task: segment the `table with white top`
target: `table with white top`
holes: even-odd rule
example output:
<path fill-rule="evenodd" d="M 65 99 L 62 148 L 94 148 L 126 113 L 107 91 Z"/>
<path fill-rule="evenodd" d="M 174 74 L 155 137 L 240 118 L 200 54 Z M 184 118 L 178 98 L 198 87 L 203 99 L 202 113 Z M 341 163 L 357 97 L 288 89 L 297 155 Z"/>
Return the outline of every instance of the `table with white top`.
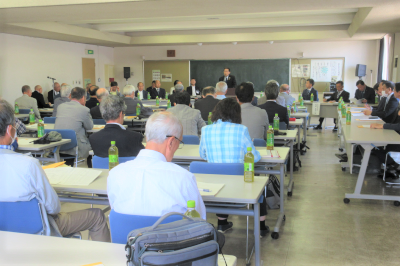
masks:
<path fill-rule="evenodd" d="M 209 206 L 205 208 L 208 213 L 215 213 L 231 215 L 254 216 L 255 253 L 256 265 L 260 265 L 260 246 L 259 237 L 260 233 L 259 212 L 260 204 L 258 201 L 264 191 L 269 178 L 268 176 L 254 176 L 254 182 L 250 183 L 244 182 L 243 174 L 239 176 L 233 175 L 194 174 L 197 182 L 224 184 L 224 187 L 214 196 L 202 196 L 203 201 L 208 202 L 245 204 L 253 204 L 255 208 L 239 209 L 234 206 L 229 207 L 229 204 L 225 207 L 217 207 Z M 52 185 L 58 194 L 60 201 L 65 202 L 81 203 L 86 204 L 92 204 L 109 205 L 107 198 L 95 196 L 91 196 L 79 195 L 79 193 L 98 194 L 107 195 L 107 179 L 109 170 L 101 169 L 102 172 L 100 176 L 88 186 Z M 281 195 L 281 209 L 283 209 L 283 195 Z M 274 232 L 279 238 L 279 232 Z M 283 214 L 281 220 L 285 219 Z"/>
<path fill-rule="evenodd" d="M 32 266 L 55 265 L 69 265 L 73 266 L 93 264 L 101 262 L 105 266 L 126 266 L 126 260 L 125 244 L 108 243 L 95 241 L 81 240 L 66 238 L 45 236 L 19 233 L 0 231 L 0 238 L 3 245 L 0 249 L 0 265 L 28 265 Z M 235 256 L 229 255 L 224 255 L 228 266 L 236 266 L 237 260 Z M 225 262 L 221 254 L 218 257 L 218 265 L 225 266 Z"/>
<path fill-rule="evenodd" d="M 396 144 L 400 145 L 400 138 L 396 131 L 391 130 L 364 128 L 359 128 L 360 125 L 369 125 L 372 123 L 383 123 L 383 121 L 358 121 L 355 119 L 360 119 L 367 118 L 367 116 L 355 117 L 353 115 L 350 125 L 346 125 L 346 120 L 340 117 L 339 123 L 341 123 L 341 131 L 346 147 L 350 167 L 352 167 L 352 154 L 353 152 L 351 146 L 356 145 L 361 145 L 364 149 L 364 153 L 354 193 L 351 194 L 345 193 L 344 203 L 349 203 L 351 198 L 358 199 L 387 200 L 400 201 L 400 196 L 383 195 L 365 194 L 361 194 L 362 185 L 363 185 L 371 151 L 374 147 L 385 146 L 389 144 Z"/>
<path fill-rule="evenodd" d="M 92 129 L 88 130 L 85 131 L 88 133 L 95 133 L 103 129 L 104 129 L 105 125 L 94 125 Z M 30 125 L 26 125 L 26 128 L 27 130 L 37 132 L 38 124 L 37 123 Z M 45 129 L 49 129 L 50 130 L 54 129 L 55 124 L 44 124 Z M 121 125 L 124 126 L 126 129 L 127 127 L 127 125 Z"/>
<path fill-rule="evenodd" d="M 50 114 L 48 113 L 52 114 L 54 109 L 52 108 L 40 108 L 38 109 L 40 113 L 41 113 Z"/>
<path fill-rule="evenodd" d="M 29 114 L 14 114 L 15 118 L 20 119 L 28 118 L 29 116 Z"/>
<path fill-rule="evenodd" d="M 304 119 L 297 119 L 296 117 L 296 121 L 289 121 L 289 126 L 295 126 L 297 128 L 298 140 L 297 142 L 298 150 L 300 150 L 300 141 L 301 143 L 300 130 L 301 126 L 303 125 Z"/>
<path fill-rule="evenodd" d="M 54 155 L 54 160 L 52 159 L 50 160 L 55 162 L 59 162 L 61 161 L 59 151 L 60 147 L 65 144 L 69 143 L 72 141 L 69 139 L 63 139 L 60 141 L 55 142 L 51 142 L 48 144 L 36 144 L 30 143 L 33 141 L 39 139 L 37 138 L 25 138 L 19 137 L 18 140 L 18 148 L 15 152 L 26 153 L 30 152 L 33 153 L 44 152 L 45 150 L 52 149 L 55 147 L 57 147 L 55 151 L 53 151 Z M 37 159 L 41 161 L 50 161 L 49 158 L 38 157 Z"/>
<path fill-rule="evenodd" d="M 291 113 L 291 117 L 298 119 L 302 119 L 303 121 L 303 139 L 306 143 L 307 139 L 307 124 L 308 118 L 310 114 L 311 113 L 305 112 L 298 112 L 294 113 Z"/>

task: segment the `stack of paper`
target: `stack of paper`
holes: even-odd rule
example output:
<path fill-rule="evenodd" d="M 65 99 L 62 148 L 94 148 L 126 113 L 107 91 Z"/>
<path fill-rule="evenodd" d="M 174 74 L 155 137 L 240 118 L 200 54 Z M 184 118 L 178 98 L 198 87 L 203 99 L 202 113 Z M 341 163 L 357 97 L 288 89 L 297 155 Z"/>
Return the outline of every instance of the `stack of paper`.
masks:
<path fill-rule="evenodd" d="M 355 119 L 358 121 L 380 121 L 382 120 L 378 117 L 379 118 L 374 118 L 368 119 L 370 118 L 360 119 Z"/>
<path fill-rule="evenodd" d="M 93 129 L 102 129 L 106 126 L 104 125 L 95 125 L 94 124 Z"/>
<path fill-rule="evenodd" d="M 356 127 L 361 128 L 370 128 L 370 125 L 359 125 Z"/>
<path fill-rule="evenodd" d="M 364 114 L 360 112 L 354 113 L 352 111 L 352 116 L 366 116 Z"/>
<path fill-rule="evenodd" d="M 224 186 L 224 184 L 218 184 L 201 182 L 197 182 L 198 190 L 199 188 L 200 195 L 205 196 L 215 196 Z"/>
<path fill-rule="evenodd" d="M 44 170 L 49 180 L 50 184 L 55 185 L 66 185 L 83 186 L 87 186 L 95 180 L 103 171 L 98 170 L 81 168 L 63 167 L 59 167 L 57 168 L 52 168 Z"/>
<path fill-rule="evenodd" d="M 266 155 L 263 155 L 263 157 L 276 158 L 280 158 L 280 156 L 278 152 L 279 151 L 273 150 L 267 150 L 267 151 Z"/>

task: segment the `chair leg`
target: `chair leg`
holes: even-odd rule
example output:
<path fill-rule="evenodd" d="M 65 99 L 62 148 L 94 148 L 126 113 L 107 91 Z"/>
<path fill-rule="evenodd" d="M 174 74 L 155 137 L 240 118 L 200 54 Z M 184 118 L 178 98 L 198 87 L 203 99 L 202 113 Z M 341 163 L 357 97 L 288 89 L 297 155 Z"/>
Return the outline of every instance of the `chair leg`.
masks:
<path fill-rule="evenodd" d="M 385 181 L 386 170 L 387 166 L 387 158 L 388 154 L 387 152 L 385 159 L 384 173 L 383 177 L 383 181 Z"/>

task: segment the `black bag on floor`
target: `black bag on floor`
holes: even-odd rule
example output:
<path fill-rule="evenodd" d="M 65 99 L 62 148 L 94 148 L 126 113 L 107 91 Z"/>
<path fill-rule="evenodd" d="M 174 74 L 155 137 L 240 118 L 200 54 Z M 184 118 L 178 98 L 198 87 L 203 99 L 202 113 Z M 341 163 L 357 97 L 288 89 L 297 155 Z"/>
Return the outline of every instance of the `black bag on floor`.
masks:
<path fill-rule="evenodd" d="M 303 140 L 300 144 L 300 154 L 303 155 L 307 152 L 307 149 L 310 149 L 306 144 L 305 140 L 304 142 Z"/>
<path fill-rule="evenodd" d="M 293 167 L 293 171 L 298 171 L 301 166 L 302 168 L 301 162 L 299 158 L 299 151 L 298 149 L 294 149 L 293 152 L 293 160 L 294 158 Z M 289 173 L 291 165 L 290 156 L 289 157 L 289 158 L 287 162 L 287 170 Z"/>
<path fill-rule="evenodd" d="M 267 184 L 267 192 L 266 201 L 270 209 L 276 209 L 280 208 L 280 182 L 278 178 L 274 175 L 270 175 L 269 178 L 269 180 Z"/>

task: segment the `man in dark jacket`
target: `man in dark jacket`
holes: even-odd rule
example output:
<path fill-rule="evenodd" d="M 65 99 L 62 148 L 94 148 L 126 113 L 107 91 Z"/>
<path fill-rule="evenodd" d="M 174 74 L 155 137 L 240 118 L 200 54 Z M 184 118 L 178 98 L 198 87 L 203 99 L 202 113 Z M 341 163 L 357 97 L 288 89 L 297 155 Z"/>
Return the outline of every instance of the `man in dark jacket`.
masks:
<path fill-rule="evenodd" d="M 230 75 L 230 68 L 226 68 L 228 67 L 224 68 L 224 75 L 218 79 L 220 80 L 218 81 L 223 81 L 227 84 L 228 88 L 236 88 L 237 83 L 235 77 L 236 76 Z"/>
<path fill-rule="evenodd" d="M 100 87 L 94 85 L 92 86 L 91 87 L 89 91 L 90 97 L 90 98 L 91 99 L 87 100 L 85 106 L 89 108 L 90 109 L 96 106 L 99 102 L 96 97 L 96 92 L 99 88 Z"/>
<path fill-rule="evenodd" d="M 90 109 L 90 113 L 92 117 L 92 119 L 103 119 L 100 110 L 100 104 Z M 102 99 L 109 95 L 109 92 L 104 88 L 99 88 L 96 92 L 96 96 L 99 102 L 101 103 Z"/>
<path fill-rule="evenodd" d="M 36 99 L 37 100 L 38 108 L 51 108 L 51 103 L 47 104 L 45 102 L 44 97 L 42 93 L 42 87 L 40 85 L 36 85 L 35 87 L 35 91 L 33 92 L 31 97 Z"/>
<path fill-rule="evenodd" d="M 104 157 L 102 158 L 108 157 L 108 150 L 111 145 L 111 141 L 115 141 L 119 153 L 119 157 L 128 157 L 137 156 L 140 150 L 145 148 L 142 144 L 143 136 L 139 133 L 126 130 L 122 125 L 124 121 L 124 115 L 126 108 L 123 98 L 112 95 L 102 98 L 102 104 L 100 108 L 101 113 L 107 124 L 106 124 L 105 128 L 96 133 L 92 134 L 89 138 L 89 140 L 95 156 Z"/>
<path fill-rule="evenodd" d="M 265 93 L 267 101 L 265 103 L 258 106 L 260 108 L 266 110 L 266 111 L 268 115 L 268 119 L 269 123 L 273 124 L 275 114 L 278 114 L 280 121 L 281 122 L 285 122 L 288 128 L 289 124 L 289 118 L 287 108 L 284 107 L 275 102 L 277 97 L 278 97 L 279 91 L 279 87 L 277 83 L 272 82 L 267 84 L 265 89 Z"/>
<path fill-rule="evenodd" d="M 318 91 L 313 88 L 313 87 L 315 83 L 313 79 L 307 79 L 305 84 L 306 88 L 303 92 L 302 94 L 303 100 L 307 100 L 307 101 L 311 100 L 311 95 L 313 95 L 313 101 L 319 101 L 318 95 Z"/>
<path fill-rule="evenodd" d="M 220 100 L 216 99 L 215 100 L 216 94 L 216 92 L 214 87 L 211 86 L 203 88 L 202 93 L 202 94 L 204 98 L 199 100 L 194 103 L 194 108 L 200 110 L 203 119 L 207 124 L 209 112 L 212 112 Z"/>
<path fill-rule="evenodd" d="M 366 85 L 363 80 L 358 80 L 356 83 L 357 88 L 358 88 L 355 93 L 355 97 L 357 100 L 361 100 L 362 103 L 367 103 L 374 104 L 375 102 L 375 92 L 373 88 L 366 86 Z"/>

